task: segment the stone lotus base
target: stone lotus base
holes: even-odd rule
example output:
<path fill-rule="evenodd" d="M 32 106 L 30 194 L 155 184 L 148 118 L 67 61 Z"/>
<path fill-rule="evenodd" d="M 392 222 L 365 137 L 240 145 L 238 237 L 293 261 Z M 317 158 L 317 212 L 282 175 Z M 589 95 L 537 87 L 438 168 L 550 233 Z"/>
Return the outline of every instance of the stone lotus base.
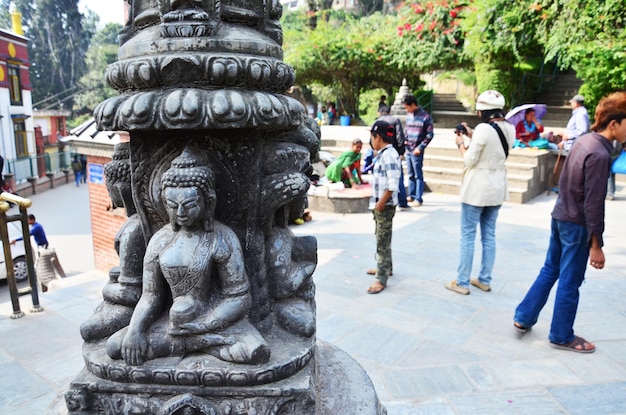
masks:
<path fill-rule="evenodd" d="M 277 382 L 257 386 L 221 387 L 166 385 L 131 384 L 99 379 L 84 369 L 72 383 L 66 395 L 66 401 L 70 414 L 79 415 L 103 414 L 110 415 L 150 414 L 159 415 L 240 415 L 248 414 L 265 415 L 328 415 L 341 414 L 386 415 L 386 411 L 379 401 L 371 381 L 361 366 L 343 351 L 327 343 L 318 342 L 315 356 L 308 366 L 291 377 Z"/>

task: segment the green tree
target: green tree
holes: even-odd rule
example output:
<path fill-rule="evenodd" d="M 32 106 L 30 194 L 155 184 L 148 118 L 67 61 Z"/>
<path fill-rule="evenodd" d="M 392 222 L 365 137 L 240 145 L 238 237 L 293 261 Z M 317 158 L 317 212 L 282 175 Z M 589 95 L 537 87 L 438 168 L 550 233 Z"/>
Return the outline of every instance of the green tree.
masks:
<path fill-rule="evenodd" d="M 87 113 L 91 114 L 96 106 L 103 101 L 118 94 L 117 92 L 106 84 L 104 76 L 107 66 L 111 64 L 117 60 L 118 44 L 118 34 L 122 27 L 121 25 L 114 23 L 109 23 L 104 28 L 97 32 L 93 38 L 85 56 L 85 60 L 87 68 L 86 74 L 80 79 L 79 83 L 83 92 L 78 93 L 75 97 L 74 109 L 77 114 Z"/>
<path fill-rule="evenodd" d="M 57 97 L 58 101 L 65 100 L 65 107 L 73 108 L 73 100 L 70 95 L 66 100 L 64 94 L 78 89 L 78 81 L 85 72 L 85 53 L 95 30 L 95 25 L 92 18 L 91 25 L 83 26 L 83 16 L 78 10 L 78 0 L 35 0 L 35 10 L 32 17 L 32 23 L 28 29 L 27 35 L 31 40 L 29 53 L 32 64 L 30 70 L 33 89 L 33 101 L 36 103 L 46 98 Z"/>
<path fill-rule="evenodd" d="M 390 90 L 400 85 L 403 77 L 411 78 L 419 76 L 419 72 L 413 70 L 403 71 L 398 67 L 397 60 L 393 59 L 396 51 L 391 45 L 390 39 L 394 36 L 397 19 L 392 16 L 384 16 L 379 13 L 359 19 L 349 15 L 337 18 L 335 13 L 328 21 L 321 19 L 315 30 L 285 29 L 285 61 L 296 69 L 298 83 L 306 85 L 316 82 L 332 87 L 337 91 L 339 112 L 358 116 L 358 106 L 359 96 L 362 91 L 375 88 Z"/>
<path fill-rule="evenodd" d="M 547 59 L 556 58 L 562 68 L 573 68 L 579 78 L 584 82 L 581 91 L 585 96 L 588 107 L 592 113 L 600 98 L 612 92 L 626 89 L 626 15 L 624 11 L 625 4 L 624 0 L 593 1 L 589 0 L 559 0 L 546 3 L 544 11 L 546 17 L 541 24 L 547 35 L 543 44 L 545 49 Z"/>

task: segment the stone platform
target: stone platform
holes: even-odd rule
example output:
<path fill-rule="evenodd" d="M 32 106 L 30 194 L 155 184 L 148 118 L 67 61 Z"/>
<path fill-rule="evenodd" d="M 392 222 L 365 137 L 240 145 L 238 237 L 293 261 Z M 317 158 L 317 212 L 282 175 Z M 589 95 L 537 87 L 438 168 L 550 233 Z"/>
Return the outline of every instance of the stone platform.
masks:
<path fill-rule="evenodd" d="M 265 385 L 242 387 L 216 387 L 179 384 L 172 388 L 166 388 L 157 384 L 131 384 L 98 378 L 84 369 L 72 383 L 69 391 L 65 395 L 71 414 L 84 414 L 101 413 L 109 415 L 144 413 L 160 415 L 175 415 L 187 413 L 215 415 L 239 413 L 272 414 L 313 414 L 317 415 L 338 414 L 386 415 L 387 411 L 379 400 L 371 380 L 363 368 L 345 352 L 329 343 L 318 342 L 315 357 L 308 366 L 292 377 Z M 316 387 L 311 389 L 313 383 Z"/>
<path fill-rule="evenodd" d="M 315 211 L 337 213 L 363 213 L 368 211 L 369 200 L 372 190 L 371 186 L 367 183 L 362 185 L 357 189 L 336 189 L 334 184 L 330 186 L 324 185 L 311 188 L 308 193 L 308 208 Z"/>

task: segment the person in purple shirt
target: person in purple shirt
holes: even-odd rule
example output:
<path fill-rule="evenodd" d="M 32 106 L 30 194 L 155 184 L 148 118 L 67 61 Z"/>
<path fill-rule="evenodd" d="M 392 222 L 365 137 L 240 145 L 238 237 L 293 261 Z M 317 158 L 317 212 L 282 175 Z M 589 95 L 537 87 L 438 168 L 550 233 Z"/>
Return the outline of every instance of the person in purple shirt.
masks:
<path fill-rule="evenodd" d="M 35 242 L 39 248 L 48 249 L 48 241 L 44 230 L 41 224 L 37 223 L 35 216 L 29 213 L 28 218 L 28 222 L 31 227 L 30 230 L 30 235 L 34 237 Z M 23 240 L 22 236 L 11 241 L 12 246 L 18 241 Z"/>
<path fill-rule="evenodd" d="M 592 132 L 579 137 L 575 146 L 571 148 L 559 180 L 559 195 L 552 214 L 550 243 L 544 265 L 535 281 L 515 311 L 514 326 L 519 332 L 525 332 L 537 323 L 538 315 L 546 303 L 553 285 L 559 280 L 556 294 L 549 338 L 552 347 L 582 353 L 591 353 L 595 351 L 595 345 L 574 334 L 573 328 L 579 300 L 579 288 L 584 280 L 587 262 L 595 269 L 604 269 L 605 257 L 602 249 L 603 243 L 606 185 L 610 173 L 613 141 L 626 142 L 626 92 L 618 92 L 603 98 L 597 106 Z"/>

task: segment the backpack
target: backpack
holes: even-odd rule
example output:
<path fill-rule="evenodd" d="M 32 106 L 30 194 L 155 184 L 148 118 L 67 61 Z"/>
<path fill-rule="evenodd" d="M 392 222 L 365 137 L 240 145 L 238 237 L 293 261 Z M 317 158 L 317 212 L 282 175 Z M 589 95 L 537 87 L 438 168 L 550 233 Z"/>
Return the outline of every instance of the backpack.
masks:
<path fill-rule="evenodd" d="M 73 161 L 72 163 L 72 167 L 73 171 L 77 172 L 82 170 L 82 163 L 81 165 L 80 161 Z"/>

